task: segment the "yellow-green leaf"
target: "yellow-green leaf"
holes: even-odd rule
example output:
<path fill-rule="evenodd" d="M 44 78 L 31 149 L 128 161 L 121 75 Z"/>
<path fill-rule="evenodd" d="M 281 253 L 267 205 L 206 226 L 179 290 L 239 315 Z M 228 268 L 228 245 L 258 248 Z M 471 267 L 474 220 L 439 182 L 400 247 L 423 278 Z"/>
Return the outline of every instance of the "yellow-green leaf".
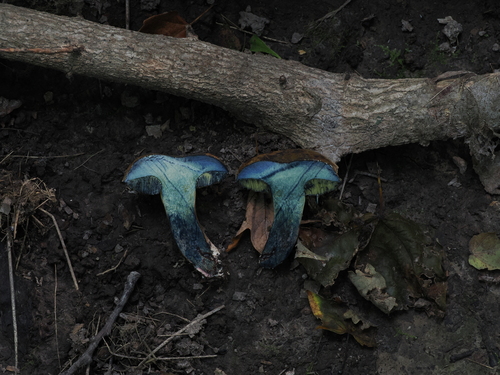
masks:
<path fill-rule="evenodd" d="M 478 269 L 496 270 L 500 269 L 500 240 L 495 233 L 482 233 L 472 237 L 469 243 L 470 252 L 472 253 L 469 257 L 469 264 Z"/>
<path fill-rule="evenodd" d="M 315 317 L 321 319 L 322 325 L 316 328 L 327 330 L 339 334 L 343 334 L 347 333 L 352 335 L 359 344 L 370 347 L 376 347 L 373 329 L 369 329 L 375 326 L 363 319 L 357 314 L 350 310 L 332 301 L 329 301 L 308 290 L 308 298 L 311 309 Z"/>
<path fill-rule="evenodd" d="M 253 35 L 250 40 L 250 50 L 253 52 L 259 52 L 269 54 L 279 59 L 281 59 L 281 57 L 264 43 L 260 38 L 255 35 Z"/>

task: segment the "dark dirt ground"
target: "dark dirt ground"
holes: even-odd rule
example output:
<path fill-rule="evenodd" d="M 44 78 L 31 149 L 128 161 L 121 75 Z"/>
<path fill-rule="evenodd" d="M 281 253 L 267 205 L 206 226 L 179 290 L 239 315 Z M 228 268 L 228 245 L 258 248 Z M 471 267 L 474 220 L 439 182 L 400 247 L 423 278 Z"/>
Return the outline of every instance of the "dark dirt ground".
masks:
<path fill-rule="evenodd" d="M 305 270 L 291 259 L 274 270 L 259 269 L 257 255 L 246 236 L 238 248 L 222 258 L 230 277 L 219 282 L 207 282 L 184 259 L 174 243 L 160 198 L 131 194 L 121 181 L 125 169 L 137 156 L 149 153 L 176 155 L 209 152 L 219 157 L 230 170 L 230 176 L 216 187 L 198 190 L 197 212 L 210 240 L 224 249 L 243 221 L 247 192 L 233 180 L 240 163 L 260 152 L 295 147 L 290 141 L 240 122 L 217 107 L 138 88 L 76 76 L 69 79 L 61 73 L 5 60 L 0 60 L 0 96 L 23 102 L 21 107 L 0 119 L 0 166 L 4 186 L 7 172 L 12 180 L 38 178 L 55 191 L 57 202 L 43 206 L 55 215 L 68 248 L 80 290 L 76 291 L 56 232 L 47 216 L 37 210 L 18 230 L 14 246 L 14 258 L 19 260 L 15 275 L 18 309 L 20 367 L 22 374 L 57 374 L 78 358 L 114 308 L 114 300 L 121 295 L 127 275 L 134 269 L 143 275 L 109 338 L 97 349 L 89 374 L 319 374 L 496 374 L 500 341 L 500 286 L 478 281 L 482 273 L 468 265 L 468 242 L 474 234 L 491 231 L 500 234 L 499 196 L 487 195 L 473 170 L 467 146 L 460 140 L 436 141 L 427 146 L 411 145 L 376 150 L 353 156 L 351 171 L 368 171 L 375 161 L 383 172 L 386 207 L 432 228 L 446 253 L 445 267 L 448 273 L 448 308 L 444 319 L 430 318 L 423 312 L 408 310 L 387 316 L 362 298 L 342 273 L 335 285 L 320 292 L 327 297 L 338 296 L 378 325 L 377 349 L 363 348 L 350 338 L 315 329 L 319 322 L 311 313 L 304 290 Z M 354 0 L 313 33 L 306 34 L 309 24 L 342 5 L 343 1 L 217 1 L 213 10 L 193 27 L 200 39 L 227 46 L 248 43 L 248 36 L 236 31 L 229 39 L 217 24 L 222 15 L 236 23 L 240 12 L 251 6 L 252 13 L 270 20 L 262 35 L 289 42 L 295 32 L 305 36 L 298 44 L 268 43 L 283 58 L 300 60 L 305 64 L 334 72 L 357 74 L 367 78 L 433 77 L 450 70 L 468 70 L 481 75 L 500 68 L 500 9 L 496 1 Z M 7 2 L 73 17 L 77 11 L 88 19 L 124 28 L 125 1 L 27 1 Z M 0 371 L 14 365 L 12 329 L 5 249 L 0 251 Z M 146 16 L 176 9 L 189 22 L 209 6 L 205 1 L 131 1 L 131 29 L 138 30 Z M 195 317 L 222 304 L 225 308 L 208 318 L 202 328 L 177 338 L 156 354 L 161 357 L 217 356 L 213 358 L 158 360 L 141 369 L 134 369 L 137 360 Z M 363 212 L 370 203 L 378 203 L 377 180 L 362 174 L 346 184 L 345 201 Z M 439 46 L 447 40 L 437 19 L 451 16 L 464 26 L 453 50 L 441 51 Z M 170 123 L 159 139 L 146 135 L 146 125 Z M 462 174 L 452 158 L 461 157 L 469 168 Z M 450 357 L 471 350 L 470 357 L 451 363 Z M 402 31 L 401 19 L 411 22 L 413 32 Z M 340 177 L 346 175 L 348 158 L 340 163 Z"/>

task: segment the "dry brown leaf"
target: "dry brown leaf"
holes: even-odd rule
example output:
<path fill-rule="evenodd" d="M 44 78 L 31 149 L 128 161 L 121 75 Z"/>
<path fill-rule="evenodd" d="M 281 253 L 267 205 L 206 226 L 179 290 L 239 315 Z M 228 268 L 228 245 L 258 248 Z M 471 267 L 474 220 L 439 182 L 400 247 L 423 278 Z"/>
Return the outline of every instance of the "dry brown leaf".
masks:
<path fill-rule="evenodd" d="M 238 244 L 244 232 L 247 230 L 251 230 L 251 241 L 254 248 L 260 253 L 262 253 L 268 238 L 270 229 L 272 225 L 274 217 L 274 211 L 272 202 L 266 199 L 266 195 L 263 193 L 259 193 L 252 191 L 250 191 L 247 203 L 246 214 L 245 220 L 242 224 L 236 235 L 234 236 L 230 245 L 228 246 L 227 251 L 228 252 L 235 248 Z"/>
<path fill-rule="evenodd" d="M 7 366 L 6 366 L 5 370 L 11 372 L 16 373 L 20 373 L 20 370 L 14 366 L 9 365 Z"/>
<path fill-rule="evenodd" d="M 10 113 L 14 110 L 18 108 L 23 104 L 20 100 L 10 100 L 3 97 L 0 97 L 0 117 L 4 116 Z"/>
<path fill-rule="evenodd" d="M 185 38 L 188 33 L 188 29 L 191 28 L 190 24 L 185 21 L 176 11 L 172 11 L 150 17 L 143 21 L 143 25 L 140 29 L 139 32 L 164 35 L 179 38 Z"/>

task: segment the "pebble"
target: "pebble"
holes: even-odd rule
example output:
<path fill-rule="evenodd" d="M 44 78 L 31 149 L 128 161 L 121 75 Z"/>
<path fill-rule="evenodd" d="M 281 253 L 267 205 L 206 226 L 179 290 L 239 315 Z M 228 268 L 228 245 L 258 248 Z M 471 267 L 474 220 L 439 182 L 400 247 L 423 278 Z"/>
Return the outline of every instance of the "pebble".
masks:
<path fill-rule="evenodd" d="M 291 39 L 291 43 L 296 44 L 300 42 L 302 40 L 303 36 L 302 34 L 295 32 L 294 34 L 293 32 Z"/>
<path fill-rule="evenodd" d="M 240 292 L 234 292 L 233 297 L 232 295 L 232 300 L 235 301 L 242 301 L 246 300 L 247 294 L 248 293 Z"/>

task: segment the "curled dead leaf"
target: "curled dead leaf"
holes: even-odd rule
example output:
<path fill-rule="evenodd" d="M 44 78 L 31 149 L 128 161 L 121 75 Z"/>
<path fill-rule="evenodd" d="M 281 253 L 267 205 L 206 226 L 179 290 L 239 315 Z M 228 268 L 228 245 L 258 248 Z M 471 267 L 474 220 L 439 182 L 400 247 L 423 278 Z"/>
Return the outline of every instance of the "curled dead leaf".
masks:
<path fill-rule="evenodd" d="M 364 346 L 371 347 L 375 347 L 376 345 L 374 329 L 369 329 L 376 327 L 353 311 L 337 303 L 325 299 L 311 291 L 307 291 L 309 303 L 312 311 L 315 317 L 321 319 L 322 325 L 316 328 L 328 330 L 341 335 L 347 333 L 353 336 L 358 343 Z"/>
<path fill-rule="evenodd" d="M 274 215 L 273 204 L 266 196 L 264 193 L 258 193 L 250 190 L 248 197 L 245 220 L 227 248 L 227 252 L 233 250 L 238 244 L 243 234 L 246 230 L 250 230 L 251 234 L 251 241 L 254 248 L 260 253 L 263 251 L 269 235 L 269 230 L 272 226 Z"/>

